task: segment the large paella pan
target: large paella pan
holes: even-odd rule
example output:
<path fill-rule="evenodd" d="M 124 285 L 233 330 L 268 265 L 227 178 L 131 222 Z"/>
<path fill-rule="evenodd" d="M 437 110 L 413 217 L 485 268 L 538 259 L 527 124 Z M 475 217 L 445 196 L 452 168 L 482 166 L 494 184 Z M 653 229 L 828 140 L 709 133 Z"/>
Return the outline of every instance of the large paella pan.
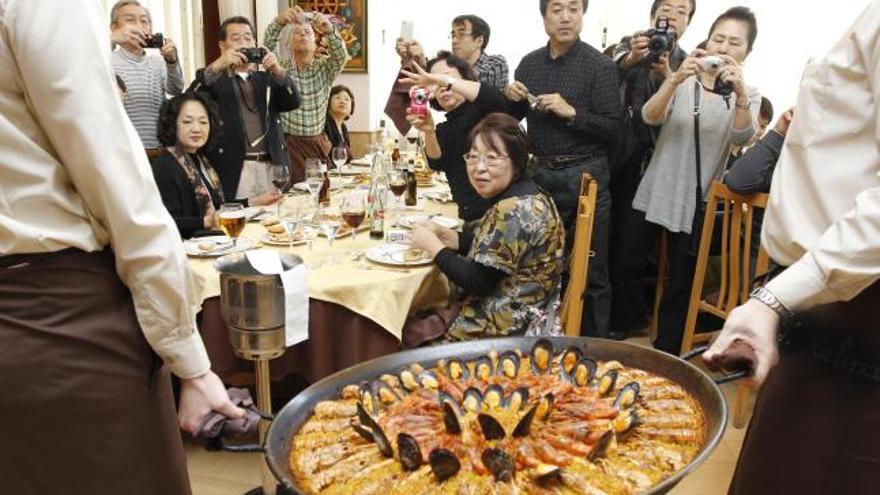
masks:
<path fill-rule="evenodd" d="M 718 386 L 699 369 L 682 360 L 657 351 L 625 343 L 595 339 L 558 337 L 548 339 L 510 338 L 446 345 L 398 353 L 355 366 L 318 382 L 292 400 L 279 412 L 268 433 L 265 448 L 269 467 L 284 486 L 297 493 L 665 493 L 706 458 L 722 436 L 728 409 Z"/>

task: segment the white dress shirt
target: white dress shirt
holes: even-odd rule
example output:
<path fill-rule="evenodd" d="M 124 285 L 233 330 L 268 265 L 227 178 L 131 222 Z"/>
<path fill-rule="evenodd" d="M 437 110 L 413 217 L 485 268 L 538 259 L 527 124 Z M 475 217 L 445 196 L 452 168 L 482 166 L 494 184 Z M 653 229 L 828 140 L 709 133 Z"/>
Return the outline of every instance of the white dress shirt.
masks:
<path fill-rule="evenodd" d="M 880 0 L 875 0 L 821 62 L 807 67 L 802 83 L 794 118 L 775 172 L 761 240 L 775 262 L 790 266 L 766 287 L 791 310 L 804 310 L 816 305 L 850 300 L 880 278 Z"/>
<path fill-rule="evenodd" d="M 110 44 L 106 27 L 106 14 L 95 0 L 0 0 L 0 195 L 0 255 L 51 252 L 73 247 L 92 253 L 110 245 L 115 253 L 117 273 L 131 292 L 140 324 L 150 344 L 180 378 L 196 377 L 209 369 L 209 360 L 195 324 L 197 304 L 177 229 L 162 203 L 142 145 L 119 100 L 110 64 Z"/>

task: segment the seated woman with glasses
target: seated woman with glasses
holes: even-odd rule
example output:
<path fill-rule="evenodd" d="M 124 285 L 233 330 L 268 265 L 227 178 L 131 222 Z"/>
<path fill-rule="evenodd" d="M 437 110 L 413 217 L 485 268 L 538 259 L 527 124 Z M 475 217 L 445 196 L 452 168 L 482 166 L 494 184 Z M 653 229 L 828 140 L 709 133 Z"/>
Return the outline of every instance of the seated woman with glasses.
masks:
<path fill-rule="evenodd" d="M 345 123 L 353 114 L 355 107 L 355 102 L 353 93 L 347 86 L 341 85 L 336 85 L 331 88 L 326 114 L 324 133 L 328 138 L 333 148 L 345 148 L 347 152 L 347 162 L 351 162 L 351 143 L 347 126 Z"/>
<path fill-rule="evenodd" d="M 430 222 L 417 225 L 412 230 L 411 245 L 427 252 L 442 272 L 461 289 L 456 303 L 450 308 L 411 318 L 404 330 L 404 345 L 413 347 L 432 340 L 453 341 L 520 335 L 543 335 L 557 333 L 559 329 L 558 311 L 565 239 L 564 228 L 553 202 L 526 174 L 528 155 L 528 136 L 515 119 L 505 114 L 492 113 L 473 129 L 468 140 L 468 152 L 463 156 L 470 182 L 477 193 L 489 203 L 489 208 L 474 231 L 460 233 Z"/>
<path fill-rule="evenodd" d="M 203 153 L 214 141 L 221 128 L 216 105 L 206 94 L 188 92 L 172 98 L 163 104 L 158 123 L 158 139 L 165 148 L 163 152 L 150 160 L 154 177 L 166 208 L 174 219 L 182 238 L 186 239 L 217 228 L 216 210 L 225 201 L 219 177 Z M 278 197 L 274 192 L 240 201 L 232 200 L 246 205 L 259 206 L 272 204 Z"/>
<path fill-rule="evenodd" d="M 468 135 L 481 119 L 493 112 L 504 112 L 512 105 L 500 91 L 491 85 L 477 82 L 477 76 L 467 62 L 447 52 L 441 51 L 435 58 L 428 62 L 426 71 L 416 66 L 417 73 L 401 71 L 406 77 L 400 81 L 426 88 L 434 95 L 430 102 L 432 108 L 446 112 L 446 121 L 435 126 L 431 113 L 421 116 L 408 112 L 407 119 L 411 125 L 425 134 L 425 151 L 430 168 L 446 173 L 453 199 L 459 208 L 459 216 L 465 223 L 465 230 L 472 230 L 490 206 L 489 202 L 478 194 L 470 182 L 462 155 L 468 151 Z"/>

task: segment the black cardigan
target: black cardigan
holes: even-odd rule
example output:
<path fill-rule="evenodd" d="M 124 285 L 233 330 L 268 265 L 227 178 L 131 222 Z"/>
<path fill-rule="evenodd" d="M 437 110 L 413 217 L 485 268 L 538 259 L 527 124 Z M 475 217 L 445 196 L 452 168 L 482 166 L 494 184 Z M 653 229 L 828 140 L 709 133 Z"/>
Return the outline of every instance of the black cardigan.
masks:
<path fill-rule="evenodd" d="M 167 150 L 150 160 L 152 171 L 164 205 L 174 220 L 182 238 L 187 239 L 202 231 L 205 231 L 204 222 L 196 196 L 194 188 L 175 157 Z M 219 208 L 219 196 L 207 183 L 215 208 Z"/>

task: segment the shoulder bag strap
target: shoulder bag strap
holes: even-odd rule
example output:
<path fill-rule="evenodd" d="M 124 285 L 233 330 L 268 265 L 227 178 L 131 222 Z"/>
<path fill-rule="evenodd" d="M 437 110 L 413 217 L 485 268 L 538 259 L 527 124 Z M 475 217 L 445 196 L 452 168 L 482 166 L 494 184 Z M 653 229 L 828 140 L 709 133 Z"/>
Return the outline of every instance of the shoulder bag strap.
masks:
<path fill-rule="evenodd" d="M 701 100 L 702 92 L 701 83 L 697 79 L 694 86 L 694 105 L 693 109 L 694 123 L 694 135 L 696 151 L 696 212 L 700 211 L 700 206 L 702 202 L 703 195 L 701 167 L 700 123 Z"/>

